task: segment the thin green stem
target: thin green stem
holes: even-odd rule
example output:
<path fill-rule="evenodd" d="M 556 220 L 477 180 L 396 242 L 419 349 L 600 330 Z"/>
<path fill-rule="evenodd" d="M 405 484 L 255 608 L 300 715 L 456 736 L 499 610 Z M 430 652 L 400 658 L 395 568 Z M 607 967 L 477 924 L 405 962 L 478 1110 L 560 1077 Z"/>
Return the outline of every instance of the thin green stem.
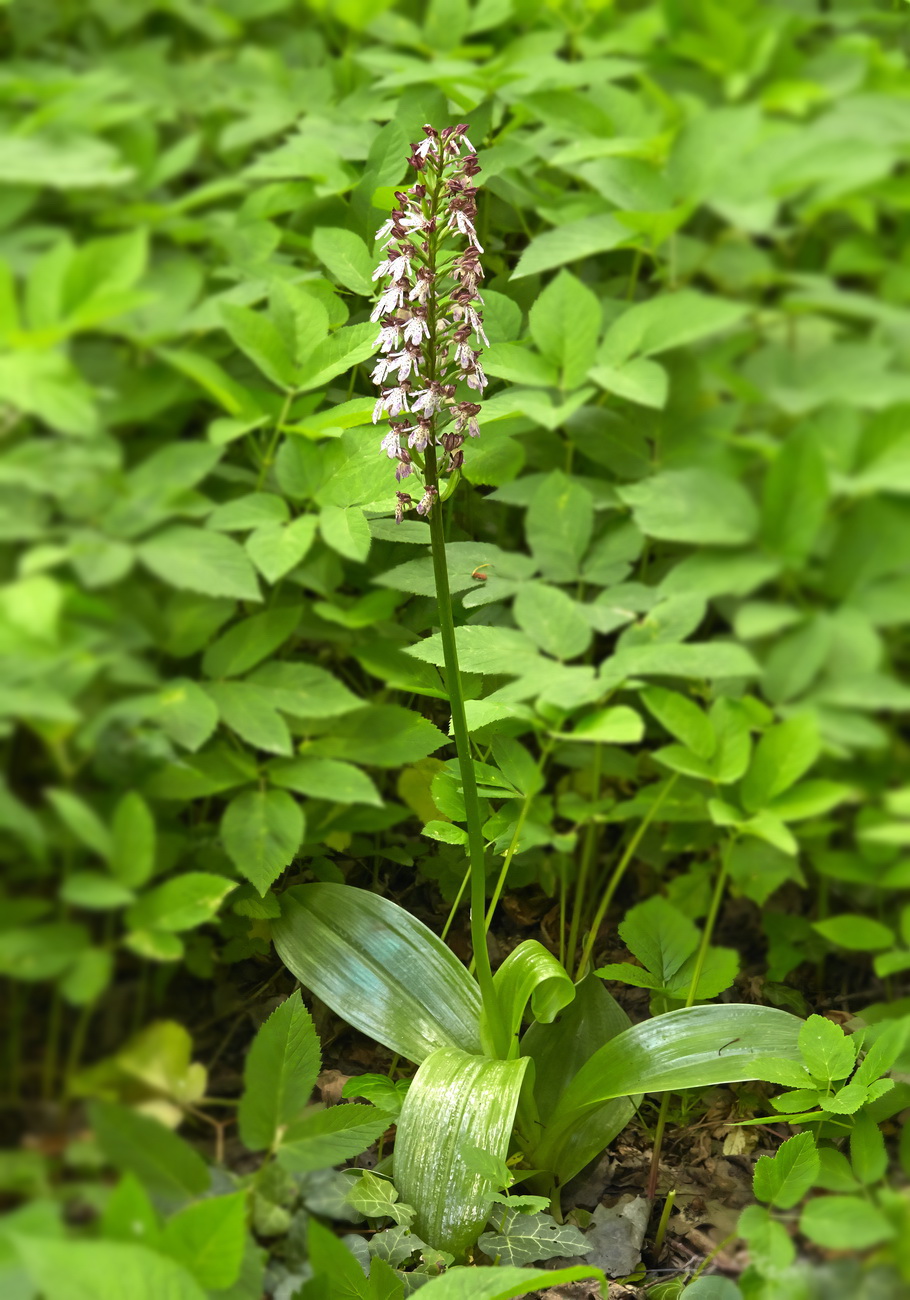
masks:
<path fill-rule="evenodd" d="M 590 961 L 598 933 L 605 917 L 610 903 L 634 855 L 643 836 L 676 783 L 678 776 L 674 773 L 654 802 L 629 842 L 623 855 L 612 874 L 601 900 L 600 904 L 586 936 L 575 977 L 576 982 L 581 979 Z"/>
<path fill-rule="evenodd" d="M 524 798 L 510 843 L 504 856 L 504 861 L 487 910 L 485 925 L 487 932 L 489 932 L 494 914 L 506 882 L 511 862 L 519 846 L 522 830 L 535 796 L 532 792 Z M 541 752 L 537 764 L 538 772 L 543 773 L 554 743 L 550 738 L 541 743 Z"/>
<path fill-rule="evenodd" d="M 453 902 L 447 919 L 441 933 L 440 937 L 445 940 L 453 922 L 465 890 L 467 887 L 471 877 L 471 869 L 469 864 L 455 898 Z"/>
<path fill-rule="evenodd" d="M 646 1192 L 647 1199 L 652 1201 L 656 1194 L 659 1177 L 660 1158 L 671 1096 L 671 1092 L 665 1092 L 662 1096 L 655 1133 Z"/>
<path fill-rule="evenodd" d="M 497 1054 L 506 1057 L 510 1046 L 508 1029 L 500 1015 L 486 940 L 485 917 L 486 883 L 485 846 L 479 800 L 464 706 L 445 549 L 445 525 L 439 488 L 439 471 L 435 441 L 437 420 L 435 414 L 431 418 L 431 435 L 424 454 L 424 484 L 435 493 L 435 502 L 429 510 L 429 525 L 440 631 L 443 648 L 446 686 L 452 715 L 452 726 L 461 778 L 466 814 L 470 869 L 470 927 L 474 960 L 483 1003 Z M 431 387 L 439 380 L 438 367 L 439 357 L 438 330 L 440 310 L 437 283 L 439 247 L 443 226 L 437 219 L 443 187 L 444 157 L 441 149 L 436 159 L 435 174 L 428 196 L 428 208 L 434 224 L 428 239 L 426 262 L 433 288 L 427 299 L 426 381 Z"/>
<path fill-rule="evenodd" d="M 698 986 L 710 946 L 726 883 L 730 853 L 736 838 L 731 835 L 723 854 L 708 913 L 706 918 L 688 991 L 685 1006 L 690 1008 L 696 1000 Z M 652 1155 L 647 1194 L 652 1198 L 656 1191 L 659 1169 L 659 1160 L 671 1093 L 667 1092 L 662 1098 Z"/>
<path fill-rule="evenodd" d="M 585 905 L 588 881 L 600 836 L 600 827 L 592 818 L 586 828 L 575 894 L 571 925 L 567 947 L 568 960 L 573 961 L 577 948 L 581 919 Z M 599 798 L 602 766 L 602 746 L 595 743 L 594 752 L 592 787 L 592 802 L 596 804 Z"/>
<path fill-rule="evenodd" d="M 442 513 L 438 505 L 430 513 L 430 532 L 440 630 L 444 656 L 446 685 L 452 716 L 452 723 L 465 806 L 471 874 L 470 887 L 471 908 L 470 923 L 474 960 L 483 1001 L 499 1052 L 504 1058 L 508 1050 L 507 1036 L 499 1014 L 486 938 L 485 919 L 486 880 L 485 849 L 479 801 L 464 707 L 447 568 Z M 435 447 L 431 443 L 426 450 L 426 484 L 437 487 L 438 479 Z"/>
<path fill-rule="evenodd" d="M 261 463 L 256 486 L 257 491 L 261 490 L 274 459 L 274 454 L 295 395 L 294 391 L 288 391 L 286 395 L 279 415 Z"/>
<path fill-rule="evenodd" d="M 730 854 L 736 838 L 731 835 L 721 858 L 721 863 L 707 916 L 705 922 L 685 1005 L 690 1008 L 696 1000 L 698 985 L 710 945 L 723 896 L 727 878 Z"/>
<path fill-rule="evenodd" d="M 59 1050 L 63 1007 L 59 987 L 55 985 L 51 997 L 51 1005 L 45 1044 L 45 1052 L 42 1064 L 42 1082 L 41 1095 L 44 1100 L 49 1100 L 53 1097 L 54 1089 L 57 1078 Z"/>
<path fill-rule="evenodd" d="M 676 1188 L 669 1190 L 662 1212 L 655 1237 L 654 1248 L 654 1252 L 655 1256 L 659 1256 L 665 1238 L 667 1226 L 672 1212 L 676 1197 Z"/>

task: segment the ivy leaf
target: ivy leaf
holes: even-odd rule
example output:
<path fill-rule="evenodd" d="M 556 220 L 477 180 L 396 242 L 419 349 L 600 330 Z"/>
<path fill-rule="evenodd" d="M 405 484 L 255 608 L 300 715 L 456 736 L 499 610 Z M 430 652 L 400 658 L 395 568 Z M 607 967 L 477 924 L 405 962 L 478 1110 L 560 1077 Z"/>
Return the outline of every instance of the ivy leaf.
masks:
<path fill-rule="evenodd" d="M 521 1266 L 557 1257 L 573 1257 L 586 1254 L 591 1248 L 582 1232 L 571 1224 L 559 1224 L 547 1213 L 529 1214 L 503 1208 L 492 1215 L 497 1230 L 483 1233 L 477 1242 L 483 1252 L 499 1264 Z"/>
<path fill-rule="evenodd" d="M 354 1184 L 346 1199 L 356 1209 L 368 1219 L 392 1218 L 396 1223 L 406 1228 L 410 1227 L 416 1212 L 412 1206 L 399 1202 L 398 1192 L 390 1180 L 383 1178 L 369 1171 L 364 1171 Z"/>

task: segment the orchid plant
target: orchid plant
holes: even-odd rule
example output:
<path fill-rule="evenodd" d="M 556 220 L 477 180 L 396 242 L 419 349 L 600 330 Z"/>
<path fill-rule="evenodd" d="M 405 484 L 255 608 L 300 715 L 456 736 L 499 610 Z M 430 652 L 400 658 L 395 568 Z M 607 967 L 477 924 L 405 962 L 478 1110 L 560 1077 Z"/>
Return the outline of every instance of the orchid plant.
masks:
<path fill-rule="evenodd" d="M 401 1197 L 417 1210 L 414 1228 L 430 1245 L 464 1259 L 488 1219 L 497 1187 L 476 1151 L 500 1163 L 508 1158 L 517 1179 L 550 1196 L 558 1215 L 560 1187 L 603 1149 L 628 1122 L 637 1095 L 765 1077 L 761 1057 L 798 1059 L 799 1020 L 784 1011 L 751 1005 L 696 1005 L 694 984 L 686 1006 L 634 1027 L 597 977 L 583 971 L 579 984 L 537 940 L 523 941 L 493 973 L 485 941 L 486 862 L 475 765 L 466 721 L 443 527 L 443 504 L 456 488 L 468 439 L 479 435 L 481 406 L 472 399 L 486 384 L 479 345 L 484 342 L 474 179 L 480 170 L 465 124 L 439 130 L 429 125 L 409 156 L 418 180 L 395 196 L 399 204 L 377 234 L 385 243 L 376 278 L 387 279 L 372 316 L 379 325 L 374 422 L 388 418 L 380 449 L 396 462 L 397 520 L 413 507 L 428 520 L 449 707 L 466 814 L 475 977 L 430 929 L 397 904 L 368 891 L 321 881 L 286 891 L 272 932 L 280 957 L 302 983 L 346 1020 L 418 1067 L 397 1125 L 393 1172 Z"/>

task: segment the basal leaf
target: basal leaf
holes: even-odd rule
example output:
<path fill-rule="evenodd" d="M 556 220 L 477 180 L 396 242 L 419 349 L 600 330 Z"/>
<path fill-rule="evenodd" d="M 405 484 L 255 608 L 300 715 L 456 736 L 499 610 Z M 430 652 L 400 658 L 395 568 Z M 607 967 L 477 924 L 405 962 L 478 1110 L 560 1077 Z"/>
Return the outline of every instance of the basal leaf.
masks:
<path fill-rule="evenodd" d="M 517 1055 L 519 1034 L 527 1006 L 531 1002 L 535 1021 L 546 1024 L 552 1022 L 558 1013 L 572 1001 L 575 995 L 575 989 L 571 979 L 556 958 L 536 940 L 525 940 L 513 950 L 496 971 L 493 982 L 497 994 L 500 1013 L 505 1019 L 511 1035 L 512 1055 Z M 493 1029 L 483 1013 L 481 1019 L 481 1033 L 482 1041 L 492 1056 Z"/>
<path fill-rule="evenodd" d="M 411 1061 L 420 1061 L 442 1046 L 455 1046 L 479 1052 L 480 999 L 476 984 L 455 956 L 430 930 L 408 912 L 380 896 L 346 886 L 322 883 L 294 887 L 282 896 L 282 918 L 271 927 L 278 955 L 301 982 L 348 1022 Z"/>
<path fill-rule="evenodd" d="M 487 1219 L 495 1189 L 488 1178 L 473 1171 L 465 1161 L 465 1151 L 477 1148 L 503 1160 L 506 1156 L 518 1099 L 528 1060 L 501 1061 L 470 1054 L 459 1048 L 441 1048 L 427 1057 L 412 1081 L 398 1121 L 393 1173 L 401 1198 L 417 1208 L 414 1230 L 436 1248 L 461 1256 L 471 1246 Z"/>

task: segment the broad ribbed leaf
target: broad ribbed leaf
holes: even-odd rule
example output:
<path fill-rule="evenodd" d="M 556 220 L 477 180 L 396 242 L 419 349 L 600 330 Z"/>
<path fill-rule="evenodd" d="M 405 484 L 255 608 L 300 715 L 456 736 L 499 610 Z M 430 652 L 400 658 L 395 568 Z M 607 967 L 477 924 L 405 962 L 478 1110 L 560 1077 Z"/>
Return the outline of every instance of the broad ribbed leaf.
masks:
<path fill-rule="evenodd" d="M 579 1070 L 595 1052 L 630 1026 L 629 1018 L 598 978 L 590 975 L 576 986 L 576 997 L 553 1024 L 533 1023 L 522 1038 L 521 1053 L 535 1062 L 534 1095 L 542 1124 L 546 1126 L 559 1107 L 560 1099 Z M 629 1122 L 635 1106 L 628 1097 L 610 1099 L 587 1110 L 565 1134 L 560 1148 L 551 1151 L 546 1167 L 557 1175 L 563 1185 L 607 1146 Z M 536 1153 L 529 1156 L 532 1166 L 541 1167 Z"/>
<path fill-rule="evenodd" d="M 548 1127 L 534 1157 L 541 1166 L 551 1168 L 571 1129 L 583 1119 L 587 1111 L 607 1100 L 649 1092 L 673 1091 L 762 1078 L 761 1057 L 770 1055 L 800 1061 L 798 1038 L 803 1021 L 778 1009 L 739 1004 L 694 1006 L 671 1012 L 625 1030 L 596 1052 L 579 1071 L 561 1098 L 558 1118 Z"/>
<path fill-rule="evenodd" d="M 579 1070 L 596 1051 L 630 1026 L 629 1017 L 610 994 L 600 979 L 591 974 L 576 986 L 576 997 L 554 1024 L 533 1023 L 522 1037 L 521 1054 L 532 1058 L 535 1064 L 534 1093 L 541 1117 L 544 1122 L 554 1113 L 561 1097 Z"/>
<path fill-rule="evenodd" d="M 528 1059 L 508 1061 L 488 1059 L 456 1048 L 443 1048 L 426 1059 L 417 1072 L 405 1099 L 398 1123 L 393 1165 L 394 1179 L 402 1200 L 417 1209 L 413 1230 L 435 1248 L 462 1257 L 486 1224 L 495 1190 L 491 1180 L 469 1168 L 464 1154 L 478 1149 L 505 1160 Z"/>
<path fill-rule="evenodd" d="M 289 889 L 281 898 L 282 916 L 271 927 L 279 957 L 303 984 L 349 1023 L 409 1060 L 419 1062 L 441 1047 L 460 1047 L 470 1052 L 479 1052 L 480 997 L 476 984 L 456 957 L 430 929 L 398 905 L 367 891 L 330 883 L 315 883 Z"/>
<path fill-rule="evenodd" d="M 535 1021 L 550 1024 L 559 1012 L 573 1000 L 575 993 L 573 982 L 557 959 L 535 939 L 521 942 L 505 960 L 494 975 L 494 983 L 500 1008 L 509 1026 L 510 1036 L 510 1055 L 517 1057 L 521 1024 L 527 1005 L 531 1000 Z M 484 1010 L 481 1016 L 481 1037 L 484 1049 L 492 1055 L 492 1036 Z"/>

